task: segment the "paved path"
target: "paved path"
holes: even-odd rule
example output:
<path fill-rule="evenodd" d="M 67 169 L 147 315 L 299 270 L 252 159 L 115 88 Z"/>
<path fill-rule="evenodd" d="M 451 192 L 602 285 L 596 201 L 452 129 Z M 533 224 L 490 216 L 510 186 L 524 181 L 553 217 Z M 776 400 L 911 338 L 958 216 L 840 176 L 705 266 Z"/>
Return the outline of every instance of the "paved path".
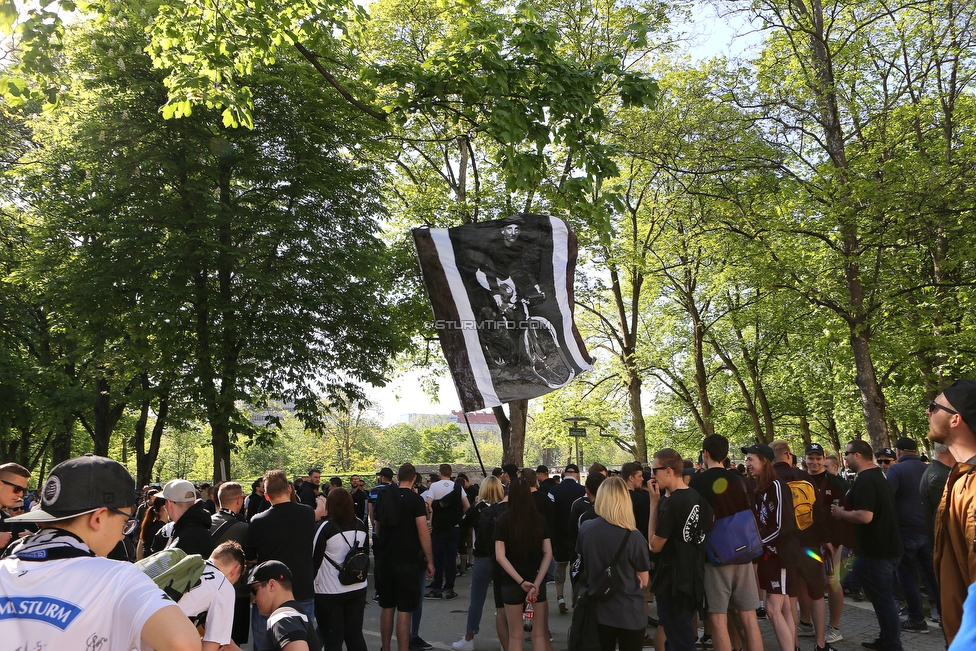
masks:
<path fill-rule="evenodd" d="M 469 594 L 469 575 L 457 579 L 456 590 L 461 597 L 450 601 L 424 600 L 421 636 L 440 651 L 452 651 L 451 644 L 464 634 Z M 856 602 L 847 598 L 840 628 L 845 639 L 832 645 L 839 651 L 863 651 L 860 642 L 874 640 L 878 635 L 877 619 L 869 602 Z M 901 640 L 905 651 L 944 651 L 946 647 L 941 628 L 930 622 L 929 634 L 903 633 Z M 495 633 L 493 604 L 490 590 L 483 614 L 480 634 L 475 637 L 475 651 L 500 651 L 501 647 Z M 560 616 L 555 604 L 555 598 L 551 596 L 550 627 L 553 637 L 553 651 L 567 651 L 567 633 L 572 613 Z M 380 649 L 379 622 L 380 607 L 370 600 L 366 606 L 364 630 L 367 645 L 371 651 Z M 760 621 L 766 650 L 778 651 L 778 646 L 769 621 Z M 802 651 L 813 651 L 815 643 L 814 638 L 800 638 Z M 554 596 L 554 589 L 550 584 L 549 593 Z M 244 645 L 245 651 L 251 651 L 250 645 Z M 530 645 L 526 642 L 525 650 L 530 651 Z"/>

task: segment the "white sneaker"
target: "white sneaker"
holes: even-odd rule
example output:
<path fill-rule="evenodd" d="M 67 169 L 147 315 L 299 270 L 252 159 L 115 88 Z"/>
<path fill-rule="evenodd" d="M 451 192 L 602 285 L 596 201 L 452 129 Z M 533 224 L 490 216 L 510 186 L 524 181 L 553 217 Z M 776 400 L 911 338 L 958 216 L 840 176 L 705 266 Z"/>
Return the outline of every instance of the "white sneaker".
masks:
<path fill-rule="evenodd" d="M 827 644 L 838 642 L 844 639 L 843 635 L 841 634 L 840 630 L 828 625 L 825 635 L 825 640 Z"/>
<path fill-rule="evenodd" d="M 474 651 L 475 647 L 473 640 L 468 640 L 463 636 L 459 641 L 452 643 L 452 648 L 456 651 Z"/>
<path fill-rule="evenodd" d="M 815 635 L 813 623 L 807 624 L 802 622 L 798 622 L 798 637 L 812 637 Z"/>

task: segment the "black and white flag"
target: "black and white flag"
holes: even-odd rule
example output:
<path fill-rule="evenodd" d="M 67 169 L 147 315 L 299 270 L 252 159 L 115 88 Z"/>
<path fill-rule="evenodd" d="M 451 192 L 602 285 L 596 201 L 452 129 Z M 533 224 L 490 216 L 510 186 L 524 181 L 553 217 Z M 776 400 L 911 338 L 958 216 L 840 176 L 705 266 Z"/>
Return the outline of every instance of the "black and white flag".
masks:
<path fill-rule="evenodd" d="M 434 313 L 435 325 L 464 410 L 470 412 L 512 401 L 537 397 L 563 386 L 592 365 L 573 320 L 574 297 L 573 288 L 577 249 L 577 239 L 564 221 L 546 215 L 522 214 L 500 220 L 444 229 L 414 228 L 413 233 L 422 271 Z"/>

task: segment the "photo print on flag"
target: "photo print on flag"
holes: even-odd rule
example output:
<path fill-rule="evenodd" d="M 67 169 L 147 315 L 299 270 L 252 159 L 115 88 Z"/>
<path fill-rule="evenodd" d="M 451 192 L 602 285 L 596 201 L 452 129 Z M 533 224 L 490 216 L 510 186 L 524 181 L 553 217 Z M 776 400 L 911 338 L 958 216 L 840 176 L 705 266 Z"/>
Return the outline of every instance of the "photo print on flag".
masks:
<path fill-rule="evenodd" d="M 547 215 L 521 214 L 498 220 L 445 229 L 416 228 L 412 231 L 440 342 L 452 374 L 464 412 L 471 412 L 516 400 L 541 396 L 566 384 L 592 365 L 573 319 L 574 297 L 573 288 L 577 249 L 576 237 L 564 221 Z"/>

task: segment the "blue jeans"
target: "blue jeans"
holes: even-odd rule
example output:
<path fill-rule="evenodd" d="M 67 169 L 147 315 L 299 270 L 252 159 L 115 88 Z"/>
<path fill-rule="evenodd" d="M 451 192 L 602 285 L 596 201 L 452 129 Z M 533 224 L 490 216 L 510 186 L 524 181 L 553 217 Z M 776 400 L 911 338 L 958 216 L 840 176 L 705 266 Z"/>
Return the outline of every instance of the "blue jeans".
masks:
<path fill-rule="evenodd" d="M 697 645 L 697 632 L 693 625 L 693 617 L 697 611 L 690 599 L 683 597 L 674 597 L 670 595 L 655 594 L 658 608 L 658 619 L 666 635 L 665 647 L 667 651 L 696 651 Z"/>
<path fill-rule="evenodd" d="M 471 573 L 470 598 L 466 627 L 466 632 L 475 635 L 479 632 L 480 623 L 489 585 L 492 579 L 492 562 L 490 557 L 481 557 L 475 556 Z"/>
<path fill-rule="evenodd" d="M 411 614 L 411 638 L 419 637 L 419 632 L 422 615 L 427 574 L 426 565 L 420 570 L 419 579 L 420 599 L 417 608 Z"/>
<path fill-rule="evenodd" d="M 855 559 L 854 570 L 865 594 L 874 607 L 880 630 L 880 637 L 884 651 L 904 651 L 900 640 L 901 628 L 899 610 L 892 594 L 892 582 L 898 559 L 876 559 L 858 555 Z"/>
<path fill-rule="evenodd" d="M 258 612 L 256 603 L 252 605 L 251 622 L 252 646 L 254 651 L 273 651 L 273 645 L 267 631 L 267 627 L 268 617 L 262 615 Z M 302 600 L 298 602 L 303 613 L 309 618 L 309 622 L 316 622 L 315 615 L 315 601 L 313 597 L 312 599 Z"/>
<path fill-rule="evenodd" d="M 435 574 L 433 578 L 432 590 L 441 590 L 442 586 L 447 590 L 453 590 L 455 585 L 456 571 L 456 558 L 460 536 L 460 527 L 454 527 L 446 531 L 431 532 L 432 550 L 434 557 Z"/>
<path fill-rule="evenodd" d="M 923 534 L 919 536 L 903 536 L 903 541 L 905 552 L 897 568 L 898 578 L 905 597 L 909 621 L 915 623 L 924 619 L 920 589 L 918 583 L 918 574 L 920 570 L 933 611 L 940 611 L 940 597 L 938 584 L 934 573 L 933 554 L 927 536 Z"/>

